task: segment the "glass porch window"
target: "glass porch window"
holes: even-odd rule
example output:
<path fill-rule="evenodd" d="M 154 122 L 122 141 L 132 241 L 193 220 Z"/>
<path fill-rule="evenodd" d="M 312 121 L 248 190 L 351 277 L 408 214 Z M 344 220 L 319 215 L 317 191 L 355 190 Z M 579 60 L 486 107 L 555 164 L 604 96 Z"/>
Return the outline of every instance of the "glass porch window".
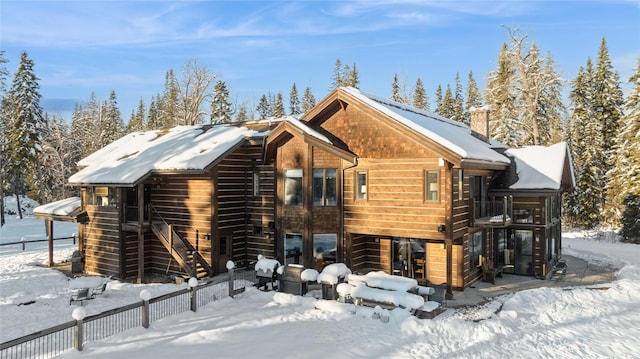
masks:
<path fill-rule="evenodd" d="M 302 205 L 302 179 L 303 173 L 302 169 L 285 169 L 284 188 L 284 205 Z"/>
<path fill-rule="evenodd" d="M 284 264 L 301 264 L 302 260 L 303 246 L 303 240 L 301 234 L 285 234 L 284 251 Z"/>
<path fill-rule="evenodd" d="M 337 188 L 336 190 L 337 182 L 336 177 L 337 169 L 313 169 L 313 206 L 333 206 L 337 205 Z"/>

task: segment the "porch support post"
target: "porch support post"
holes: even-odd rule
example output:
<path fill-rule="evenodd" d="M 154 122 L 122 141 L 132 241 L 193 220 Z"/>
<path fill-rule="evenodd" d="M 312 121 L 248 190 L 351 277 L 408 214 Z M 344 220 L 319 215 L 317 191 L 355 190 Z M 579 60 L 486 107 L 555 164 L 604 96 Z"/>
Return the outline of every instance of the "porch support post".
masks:
<path fill-rule="evenodd" d="M 144 279 L 144 271 L 145 267 L 144 254 L 144 232 L 143 228 L 144 218 L 144 186 L 141 182 L 137 186 L 137 192 L 138 214 L 138 274 L 137 283 L 139 284 L 143 283 Z"/>
<path fill-rule="evenodd" d="M 453 299 L 452 285 L 453 279 L 453 272 L 452 274 L 453 266 L 452 260 L 453 254 L 453 238 L 454 234 L 453 221 L 453 187 L 454 183 L 453 172 L 453 164 L 446 162 L 444 167 L 446 172 L 445 175 L 446 187 L 445 196 L 445 233 L 446 259 L 446 290 L 445 297 L 448 301 Z"/>
<path fill-rule="evenodd" d="M 48 265 L 49 267 L 53 267 L 54 263 L 53 254 L 53 220 L 48 220 L 46 221 L 48 236 L 48 254 L 49 256 L 48 261 Z"/>

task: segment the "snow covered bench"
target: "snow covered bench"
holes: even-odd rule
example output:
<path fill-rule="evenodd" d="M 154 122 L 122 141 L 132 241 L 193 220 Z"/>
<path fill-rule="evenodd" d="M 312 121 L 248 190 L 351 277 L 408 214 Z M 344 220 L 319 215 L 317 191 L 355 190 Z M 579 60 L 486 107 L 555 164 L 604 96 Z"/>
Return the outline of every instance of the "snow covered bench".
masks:
<path fill-rule="evenodd" d="M 430 295 L 434 293 L 432 288 L 420 289 L 415 279 L 398 276 L 393 276 L 383 272 L 379 271 L 377 272 L 371 272 L 365 275 L 349 275 L 347 282 L 354 287 L 350 294 L 355 304 L 375 307 L 377 305 L 383 308 L 388 309 L 399 307 L 405 308 L 412 311 L 423 306 L 426 301 L 422 294 Z"/>

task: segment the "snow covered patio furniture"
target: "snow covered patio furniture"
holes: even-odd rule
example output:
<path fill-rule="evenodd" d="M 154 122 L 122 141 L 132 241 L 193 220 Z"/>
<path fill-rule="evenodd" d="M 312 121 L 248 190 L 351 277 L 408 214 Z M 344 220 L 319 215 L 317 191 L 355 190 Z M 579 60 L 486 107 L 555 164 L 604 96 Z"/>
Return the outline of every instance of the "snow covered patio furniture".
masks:
<path fill-rule="evenodd" d="M 355 304 L 372 307 L 379 306 L 386 309 L 393 309 L 397 307 L 405 308 L 413 313 L 418 309 L 423 307 L 425 303 L 425 298 L 417 293 L 428 295 L 433 294 L 433 290 L 420 290 L 416 280 L 405 277 L 390 275 L 380 271 L 378 272 L 371 272 L 365 275 L 348 275 L 348 283 L 353 287 L 351 291 L 351 296 Z"/>
<path fill-rule="evenodd" d="M 302 273 L 305 269 L 304 266 L 297 264 L 288 264 L 283 267 L 279 269 L 278 284 L 278 291 L 291 294 L 303 296 L 308 292 L 308 282 L 302 278 Z"/>
<path fill-rule="evenodd" d="M 84 300 L 96 299 L 96 295 L 103 294 L 106 290 L 107 285 L 111 277 L 91 276 L 89 277 L 81 277 L 75 278 L 69 281 L 69 288 L 75 291 L 70 298 L 70 303 L 81 301 L 80 302 L 82 306 Z"/>
<path fill-rule="evenodd" d="M 318 276 L 317 280 L 322 286 L 322 299 L 329 300 L 337 300 L 338 298 L 337 286 L 345 281 L 345 277 L 351 273 L 350 269 L 343 263 L 332 263 L 334 264 L 327 265 Z"/>
<path fill-rule="evenodd" d="M 277 287 L 276 283 L 277 275 L 277 270 L 280 266 L 280 264 L 277 260 L 273 259 L 268 259 L 259 254 L 258 261 L 255 265 L 256 277 L 258 280 L 257 288 L 263 288 L 264 286 L 264 291 L 269 290 L 268 285 L 270 282 L 271 286 L 271 290 L 275 290 Z"/>

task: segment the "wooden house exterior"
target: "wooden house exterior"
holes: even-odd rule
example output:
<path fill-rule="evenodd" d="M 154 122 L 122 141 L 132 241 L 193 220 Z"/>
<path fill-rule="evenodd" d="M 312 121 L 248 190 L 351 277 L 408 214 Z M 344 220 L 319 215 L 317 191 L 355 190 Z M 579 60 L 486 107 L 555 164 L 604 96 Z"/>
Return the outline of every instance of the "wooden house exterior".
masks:
<path fill-rule="evenodd" d="M 475 110 L 471 127 L 436 115 L 349 88 L 340 88 L 331 93 L 300 119 L 291 117 L 275 120 L 231 125 L 186 127 L 128 135 L 81 161 L 82 170 L 71 178 L 69 183 L 82 188 L 82 209 L 87 218 L 79 225 L 80 246 L 86 260 L 85 271 L 141 280 L 148 274 L 184 273 L 189 275 L 210 276 L 223 272 L 229 259 L 241 266 L 253 262 L 259 254 L 278 259 L 282 264 L 296 263 L 319 270 L 330 263 L 343 262 L 355 272 L 381 271 L 415 278 L 424 283 L 446 284 L 449 296 L 452 289 L 463 290 L 480 277 L 482 258 L 487 258 L 514 274 L 544 275 L 554 255 L 560 255 L 560 196 L 574 184 L 566 143 L 552 146 L 562 176 L 554 182 L 527 181 L 533 174 L 548 179 L 554 176 L 537 169 L 527 149 L 508 150 L 488 139 L 488 110 Z M 530 150 L 545 155 L 547 147 Z"/>
<path fill-rule="evenodd" d="M 89 219 L 79 226 L 80 249 L 84 254 L 86 271 L 90 273 L 110 274 L 122 278 L 137 278 L 140 282 L 149 274 L 185 274 L 203 277 L 225 272 L 227 260 L 232 260 L 240 265 L 260 254 L 272 256 L 273 252 L 268 234 L 274 220 L 273 203 L 273 167 L 263 165 L 262 140 L 270 125 L 257 123 L 240 126 L 197 126 L 190 128 L 180 128 L 177 134 L 165 131 L 153 131 L 148 141 L 135 141 L 136 134 L 123 137 L 80 163 L 86 167 L 70 179 L 70 184 L 81 187 L 82 205 Z M 185 151 L 195 150 L 194 155 L 211 152 L 196 165 L 171 164 L 166 168 L 162 168 L 162 157 L 172 158 L 171 153 L 177 150 L 171 143 L 175 141 L 186 142 Z M 202 145 L 194 141 L 204 133 L 218 131 Z M 168 144 L 152 144 L 164 136 L 183 137 L 177 140 L 167 139 Z M 149 170 L 144 167 L 147 161 L 155 161 Z M 122 173 L 128 167 L 137 174 Z M 117 151 L 128 147 L 128 153 L 122 154 Z M 144 159 L 146 151 L 154 158 Z"/>

